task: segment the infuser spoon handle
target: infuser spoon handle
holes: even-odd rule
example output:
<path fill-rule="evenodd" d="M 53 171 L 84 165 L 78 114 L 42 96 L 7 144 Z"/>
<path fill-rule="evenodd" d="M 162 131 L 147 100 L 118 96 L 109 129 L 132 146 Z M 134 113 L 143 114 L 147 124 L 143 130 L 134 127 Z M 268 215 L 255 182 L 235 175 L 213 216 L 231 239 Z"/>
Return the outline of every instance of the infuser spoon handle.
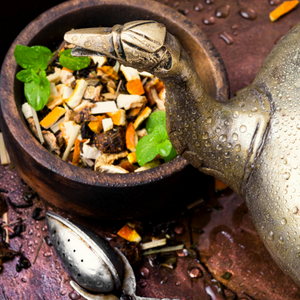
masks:
<path fill-rule="evenodd" d="M 181 300 L 176 298 L 175 299 L 163 298 L 152 298 L 148 297 L 134 296 L 134 300 Z"/>
<path fill-rule="evenodd" d="M 120 299 L 116 296 L 112 294 L 107 295 L 103 294 L 92 294 L 85 290 L 80 287 L 75 281 L 71 280 L 70 283 L 70 284 L 75 291 L 82 297 L 85 299 L 90 300 L 117 300 Z"/>

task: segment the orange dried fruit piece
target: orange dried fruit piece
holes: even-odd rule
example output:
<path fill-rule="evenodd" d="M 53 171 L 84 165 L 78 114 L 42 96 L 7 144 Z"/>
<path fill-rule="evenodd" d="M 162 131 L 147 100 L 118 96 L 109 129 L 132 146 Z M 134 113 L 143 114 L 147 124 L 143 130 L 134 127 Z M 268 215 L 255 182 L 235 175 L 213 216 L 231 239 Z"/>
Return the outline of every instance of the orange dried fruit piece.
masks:
<path fill-rule="evenodd" d="M 108 66 L 103 66 L 99 68 L 97 68 L 106 74 L 108 75 L 108 77 L 114 80 L 118 80 L 119 78 L 118 73 L 112 68 L 114 67 Z"/>
<path fill-rule="evenodd" d="M 141 238 L 139 234 L 135 230 L 131 228 L 126 224 L 117 232 L 118 235 L 127 240 L 131 242 L 135 242 L 139 243 L 141 240 Z"/>
<path fill-rule="evenodd" d="M 64 67 L 61 69 L 72 73 L 74 72 L 74 70 L 69 69 L 65 67 Z"/>
<path fill-rule="evenodd" d="M 299 4 L 299 1 L 297 0 L 293 0 L 295 1 L 286 1 L 284 2 L 269 14 L 270 19 L 273 23 L 275 21 L 283 15 L 290 11 L 294 8 Z"/>
<path fill-rule="evenodd" d="M 162 81 L 159 81 L 155 86 L 156 89 L 159 94 L 162 90 L 166 89 L 165 88 L 164 85 Z"/>
<path fill-rule="evenodd" d="M 61 107 L 56 106 L 49 114 L 40 121 L 40 125 L 44 128 L 47 129 L 51 127 L 59 118 L 65 114 L 66 111 L 67 110 Z"/>
<path fill-rule="evenodd" d="M 149 117 L 152 111 L 148 106 L 146 106 L 139 116 L 138 116 L 133 125 L 134 127 L 134 129 L 136 129 L 141 125 L 143 121 Z"/>
<path fill-rule="evenodd" d="M 145 91 L 141 80 L 139 79 L 135 79 L 127 82 L 126 87 L 129 94 L 136 95 L 141 95 L 145 93 Z"/>
<path fill-rule="evenodd" d="M 135 151 L 135 149 L 137 142 L 137 134 L 136 134 L 134 126 L 132 122 L 130 122 L 127 127 L 126 132 L 126 147 L 131 151 Z"/>
<path fill-rule="evenodd" d="M 135 166 L 127 160 L 125 160 L 121 162 L 117 165 L 119 166 L 126 170 L 130 172 L 134 172 L 135 168 L 136 169 L 138 168 Z"/>
<path fill-rule="evenodd" d="M 226 189 L 227 187 L 227 185 L 226 185 L 222 182 L 219 180 L 215 178 L 214 180 L 215 182 L 215 189 L 216 191 L 220 191 Z"/>
<path fill-rule="evenodd" d="M 102 120 L 106 118 L 106 116 L 104 115 L 100 115 L 102 116 L 97 116 L 95 117 L 99 120 L 95 121 L 92 121 L 88 123 L 89 128 L 95 133 L 100 133 L 102 130 L 103 129 Z"/>
<path fill-rule="evenodd" d="M 82 142 L 78 139 L 75 140 L 74 150 L 72 162 L 73 165 L 78 165 L 80 160 L 80 142 Z"/>
<path fill-rule="evenodd" d="M 130 153 L 129 153 L 127 157 L 129 162 L 132 164 L 135 163 L 137 163 L 136 154 L 136 152 L 132 152 Z"/>
<path fill-rule="evenodd" d="M 125 126 L 126 124 L 126 111 L 122 109 L 118 109 L 118 111 L 114 112 L 108 112 L 107 115 L 111 118 L 114 125 L 121 126 Z"/>

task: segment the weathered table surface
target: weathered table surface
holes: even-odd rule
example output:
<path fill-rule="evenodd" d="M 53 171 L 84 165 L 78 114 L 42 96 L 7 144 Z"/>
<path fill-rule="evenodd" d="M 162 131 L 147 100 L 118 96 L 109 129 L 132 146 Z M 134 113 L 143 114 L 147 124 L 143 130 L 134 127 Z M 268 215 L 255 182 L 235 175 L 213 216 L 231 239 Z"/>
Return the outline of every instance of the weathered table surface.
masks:
<path fill-rule="evenodd" d="M 197 252 L 189 251 L 188 255 L 183 251 L 177 253 L 177 265 L 174 269 L 158 266 L 150 259 L 143 257 L 141 261 L 135 261 L 133 265 L 137 278 L 137 294 L 142 296 L 192 299 L 300 299 L 299 287 L 277 267 L 264 247 L 252 223 L 244 201 L 228 189 L 220 193 L 214 192 L 213 180 L 209 190 L 209 198 L 207 203 L 171 216 L 166 216 L 158 220 L 149 219 L 137 220 L 144 229 L 141 233 L 146 234 L 147 230 L 155 228 L 158 233 L 162 228 L 175 235 L 175 240 L 183 243 L 188 247 L 196 247 Z M 294 25 L 300 21 L 300 6 L 274 23 L 269 21 L 268 13 L 276 7 L 269 3 L 282 1 L 254 0 L 215 0 L 185 1 L 163 0 L 162 2 L 185 14 L 205 32 L 215 45 L 224 61 L 229 76 L 231 96 L 238 90 L 250 84 L 262 63 L 276 42 Z M 17 251 L 22 244 L 21 252 L 31 261 L 31 267 L 17 272 L 16 267 L 19 257 L 4 263 L 4 269 L 0 274 L 0 299 L 22 300 L 49 299 L 83 299 L 69 286 L 69 279 L 54 251 L 53 247 L 47 244 L 43 238 L 48 235 L 45 220 L 36 221 L 30 216 L 37 206 L 43 209 L 42 214 L 48 209 L 47 204 L 35 197 L 33 207 L 20 209 L 21 215 L 9 208 L 8 217 L 10 222 L 20 217 L 25 218 L 26 229 L 22 236 L 10 240 L 10 246 Z M 15 202 L 23 202 L 22 195 L 30 188 L 23 183 L 15 170 L 8 166 L 0 166 L 0 187 L 10 191 L 7 195 Z M 127 247 L 115 232 L 124 225 L 125 221 L 112 222 L 89 220 L 77 218 L 77 221 L 88 226 L 110 240 L 112 245 Z M 230 6 L 229 15 L 224 18 L 217 18 L 214 11 L 226 4 Z M 244 19 L 238 11 L 245 8 L 252 9 L 256 15 L 255 20 Z M 233 274 L 228 281 L 220 277 L 227 272 Z M 76 218 L 58 210 L 61 215 L 74 220 Z M 206 26 L 207 20 L 212 24 Z M 199 190 L 199 198 L 203 195 Z M 135 252 L 129 250 L 128 255 Z M 134 262 L 134 255 L 130 258 Z"/>

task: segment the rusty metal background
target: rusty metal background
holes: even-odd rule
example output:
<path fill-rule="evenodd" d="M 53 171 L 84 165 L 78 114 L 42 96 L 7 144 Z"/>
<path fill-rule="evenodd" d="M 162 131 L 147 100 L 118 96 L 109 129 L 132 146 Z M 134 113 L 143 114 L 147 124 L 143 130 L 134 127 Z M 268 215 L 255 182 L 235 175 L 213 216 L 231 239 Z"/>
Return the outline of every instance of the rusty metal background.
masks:
<path fill-rule="evenodd" d="M 191 248 L 195 247 L 198 251 L 182 252 L 177 253 L 177 265 L 175 269 L 156 266 L 152 261 L 144 258 L 133 264 L 137 279 L 137 294 L 143 296 L 187 299 L 262 299 L 300 299 L 299 287 L 277 267 L 264 247 L 252 223 L 245 204 L 237 195 L 228 190 L 215 193 L 212 177 L 208 190 L 209 196 L 206 203 L 174 215 L 167 214 L 145 220 L 139 220 L 145 231 L 157 224 L 182 224 L 175 230 L 176 240 Z M 300 21 L 300 6 L 274 23 L 270 22 L 268 15 L 276 6 L 270 5 L 277 0 L 214 0 L 186 1 L 162 0 L 161 2 L 185 14 L 205 32 L 215 45 L 224 61 L 229 77 L 231 95 L 251 83 L 262 63 L 276 42 L 294 25 Z M 73 299 L 83 299 L 69 286 L 69 277 L 65 272 L 52 247 L 45 242 L 44 238 L 48 235 L 45 220 L 36 221 L 31 216 L 34 209 L 38 207 L 43 208 L 42 215 L 48 207 L 35 196 L 34 206 L 26 209 L 19 209 L 22 214 L 18 214 L 10 208 L 8 214 L 9 222 L 14 221 L 19 217 L 26 218 L 26 231 L 20 236 L 10 240 L 10 246 L 17 251 L 22 244 L 21 252 L 31 261 L 32 267 L 16 272 L 18 257 L 4 263 L 4 269 L 0 274 L 0 300 Z M 23 202 L 22 194 L 30 188 L 24 184 L 12 166 L 0 166 L 0 187 L 9 191 L 8 196 L 15 202 Z M 75 218 L 62 211 L 57 211 L 64 216 L 88 226 L 110 240 L 112 245 L 126 247 L 122 240 L 115 232 L 122 227 L 125 222 L 107 222 Z M 230 5 L 228 16 L 224 18 L 215 17 L 216 10 L 225 5 Z M 253 20 L 242 17 L 239 11 L 247 9 L 250 16 L 256 16 Z M 229 271 L 232 275 L 230 279 L 226 280 L 220 277 Z"/>

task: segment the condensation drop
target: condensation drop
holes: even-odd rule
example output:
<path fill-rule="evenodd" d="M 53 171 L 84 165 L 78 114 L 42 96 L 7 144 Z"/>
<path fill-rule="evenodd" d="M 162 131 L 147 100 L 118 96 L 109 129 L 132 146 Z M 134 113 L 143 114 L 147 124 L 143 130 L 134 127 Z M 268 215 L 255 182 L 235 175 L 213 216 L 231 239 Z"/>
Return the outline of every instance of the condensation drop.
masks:
<path fill-rule="evenodd" d="M 219 37 L 223 40 L 224 40 L 226 44 L 230 45 L 233 44 L 234 40 L 233 39 L 227 32 L 223 31 L 223 32 L 219 34 Z"/>
<path fill-rule="evenodd" d="M 209 138 L 209 134 L 206 132 L 205 131 L 202 135 L 202 138 L 203 140 L 207 140 Z"/>
<path fill-rule="evenodd" d="M 215 18 L 211 16 L 211 17 L 203 19 L 202 22 L 206 25 L 213 25 L 215 22 Z"/>
<path fill-rule="evenodd" d="M 284 175 L 283 175 L 286 180 L 288 180 L 290 177 L 290 173 L 289 172 L 285 172 Z"/>
<path fill-rule="evenodd" d="M 222 142 L 226 142 L 227 138 L 228 137 L 224 134 L 220 136 L 219 140 Z"/>
<path fill-rule="evenodd" d="M 239 14 L 244 18 L 249 20 L 253 20 L 256 19 L 256 14 L 255 10 L 254 10 L 250 8 L 244 7 L 239 10 Z"/>
<path fill-rule="evenodd" d="M 222 6 L 221 6 L 216 9 L 215 13 L 216 17 L 221 18 L 226 18 L 229 14 L 230 10 L 230 6 L 227 4 Z"/>
<path fill-rule="evenodd" d="M 286 218 L 282 218 L 281 221 L 282 224 L 285 225 L 287 224 L 287 222 Z"/>
<path fill-rule="evenodd" d="M 274 235 L 273 231 L 270 231 L 268 235 L 268 239 L 270 240 L 274 240 Z"/>
<path fill-rule="evenodd" d="M 238 138 L 238 134 L 234 133 L 232 135 L 232 139 L 236 141 Z"/>
<path fill-rule="evenodd" d="M 247 131 L 247 127 L 244 125 L 242 125 L 242 127 L 241 125 L 239 129 L 241 133 L 245 133 Z"/>
<path fill-rule="evenodd" d="M 236 149 L 234 150 L 238 152 L 241 151 L 241 146 L 242 145 L 239 144 L 235 145 L 234 149 Z"/>

